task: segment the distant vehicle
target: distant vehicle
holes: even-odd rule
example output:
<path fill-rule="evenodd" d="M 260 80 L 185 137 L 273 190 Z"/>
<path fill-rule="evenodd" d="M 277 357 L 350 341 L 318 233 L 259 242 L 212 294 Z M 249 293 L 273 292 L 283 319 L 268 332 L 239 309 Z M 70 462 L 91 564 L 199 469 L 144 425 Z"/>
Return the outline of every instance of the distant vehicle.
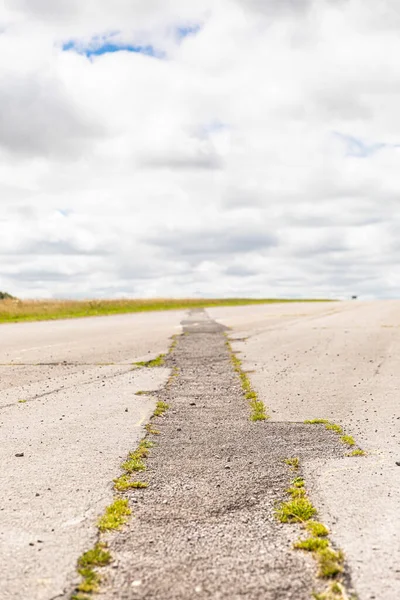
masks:
<path fill-rule="evenodd" d="M 357 300 L 358 298 L 358 296 L 354 295 L 350 298 L 353 300 Z"/>

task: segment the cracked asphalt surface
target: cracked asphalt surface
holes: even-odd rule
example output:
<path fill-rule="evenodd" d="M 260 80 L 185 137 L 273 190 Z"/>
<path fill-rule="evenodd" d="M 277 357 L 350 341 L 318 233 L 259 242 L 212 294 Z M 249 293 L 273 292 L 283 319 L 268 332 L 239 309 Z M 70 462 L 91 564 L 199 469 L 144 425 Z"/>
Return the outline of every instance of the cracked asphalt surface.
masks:
<path fill-rule="evenodd" d="M 132 362 L 154 357 L 169 348 L 170 336 L 181 331 L 180 323 L 185 313 L 163 313 L 55 322 L 0 325 L 1 344 L 0 353 L 0 528 L 1 600 L 47 600 L 62 595 L 76 576 L 76 558 L 92 544 L 96 536 L 95 521 L 113 497 L 112 480 L 118 475 L 120 463 L 143 435 L 143 426 L 154 409 L 154 399 L 135 395 L 136 391 L 164 386 L 169 370 L 132 370 Z"/>
<path fill-rule="evenodd" d="M 316 459 L 305 462 L 305 475 L 312 486 L 314 504 L 320 508 L 321 517 L 332 530 L 335 541 L 345 552 L 352 574 L 352 579 L 360 600 L 398 600 L 400 596 L 400 468 L 396 463 L 400 461 L 400 301 L 376 301 L 371 302 L 342 302 L 323 305 L 276 305 L 268 308 L 258 307 L 251 311 L 238 308 L 209 310 L 210 316 L 232 327 L 231 337 L 248 338 L 245 342 L 233 344 L 234 350 L 240 350 L 245 369 L 251 370 L 250 378 L 255 389 L 266 402 L 274 421 L 299 421 L 316 418 L 326 418 L 341 425 L 368 454 L 365 458 L 321 461 Z"/>
<path fill-rule="evenodd" d="M 294 551 L 291 544 L 301 535 L 299 525 L 282 525 L 274 518 L 274 508 L 283 498 L 293 476 L 284 460 L 295 456 L 301 458 L 343 456 L 344 450 L 335 435 L 322 428 L 311 429 L 304 424 L 250 422 L 250 406 L 244 398 L 240 382 L 233 369 L 222 328 L 201 312 L 195 311 L 184 323 L 185 334 L 168 360 L 169 366 L 179 367 L 179 375 L 167 388 L 157 393 L 157 397 L 169 404 L 170 410 L 154 424 L 162 435 L 153 437 L 157 444 L 147 461 L 147 471 L 139 478 L 149 482 L 149 488 L 128 493 L 135 515 L 123 532 L 109 536 L 110 550 L 114 560 L 105 577 L 107 582 L 100 597 L 106 600 L 127 599 L 131 600 L 212 598 L 219 599 L 308 600 L 318 586 L 313 561 L 303 553 Z"/>
<path fill-rule="evenodd" d="M 299 528 L 276 523 L 272 516 L 273 504 L 283 497 L 290 475 L 280 459 L 288 453 L 300 456 L 311 496 L 323 520 L 331 529 L 333 542 L 345 552 L 351 578 L 360 600 L 398 600 L 400 596 L 400 504 L 399 403 L 400 301 L 268 305 L 207 309 L 210 320 L 198 313 L 188 319 L 183 312 L 143 314 L 45 323 L 0 325 L 0 437 L 0 558 L 2 566 L 1 600 L 68 598 L 76 577 L 76 558 L 94 543 L 96 519 L 113 497 L 112 481 L 119 473 L 120 461 L 138 443 L 157 396 L 134 396 L 135 390 L 154 390 L 172 406 L 160 425 L 159 446 L 152 452 L 147 475 L 152 485 L 131 495 L 135 516 L 128 528 L 110 538 L 115 559 L 102 592 L 104 598 L 266 598 L 308 598 L 316 583 L 314 562 L 305 554 L 289 550 Z M 231 328 L 228 337 L 242 340 L 232 343 L 273 420 L 267 423 L 250 423 L 248 407 L 224 350 L 222 332 L 211 320 Z M 186 331 L 168 365 L 179 364 L 182 373 L 167 390 L 162 389 L 170 370 L 131 370 L 131 362 L 150 359 L 168 349 L 171 335 L 181 332 L 181 321 Z M 302 425 L 303 419 L 324 417 L 342 425 L 369 454 L 364 458 L 345 458 L 336 436 L 320 427 Z"/>

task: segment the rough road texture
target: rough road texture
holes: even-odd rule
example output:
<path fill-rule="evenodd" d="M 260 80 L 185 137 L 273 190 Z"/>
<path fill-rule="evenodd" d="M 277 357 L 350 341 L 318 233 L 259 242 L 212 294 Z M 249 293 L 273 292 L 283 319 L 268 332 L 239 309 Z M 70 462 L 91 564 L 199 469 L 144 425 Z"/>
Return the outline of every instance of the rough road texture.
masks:
<path fill-rule="evenodd" d="M 1 600 L 51 600 L 69 589 L 76 574 L 76 558 L 95 542 L 96 534 L 95 521 L 113 499 L 113 480 L 123 459 L 143 435 L 143 423 L 147 422 L 154 409 L 154 399 L 135 396 L 135 392 L 144 389 L 155 390 L 164 385 L 169 375 L 168 369 L 132 369 L 132 362 L 149 359 L 169 349 L 171 335 L 181 331 L 180 323 L 185 313 L 174 312 L 137 315 L 127 315 L 52 322 L 0 325 L 0 546 Z"/>
<path fill-rule="evenodd" d="M 400 478 L 400 396 L 400 301 L 343 302 L 301 306 L 277 305 L 268 307 L 209 309 L 209 315 L 232 328 L 230 336 L 247 340 L 233 344 L 233 349 L 242 351 L 240 356 L 256 391 L 267 400 L 272 419 L 280 422 L 323 417 L 341 425 L 368 454 L 362 458 L 306 462 L 304 470 L 308 482 L 313 484 L 312 500 L 319 507 L 321 518 L 330 527 L 334 540 L 345 552 L 359 600 L 400 600 Z"/>
<path fill-rule="evenodd" d="M 244 399 L 239 380 L 231 365 L 222 328 L 201 312 L 195 312 L 184 324 L 185 332 L 169 361 L 171 366 L 177 366 L 181 373 L 158 397 L 171 405 L 167 415 L 154 424 L 162 432 L 148 460 L 148 470 L 139 478 L 150 483 L 150 488 L 129 493 L 135 516 L 125 530 L 110 537 L 111 551 L 115 561 L 105 572 L 107 583 L 101 594 L 102 599 L 188 600 L 194 598 L 270 600 L 308 600 L 316 586 L 313 559 L 290 548 L 299 533 L 298 526 L 277 524 L 273 515 L 275 504 L 284 497 L 291 475 L 283 459 L 296 456 L 301 458 L 343 456 L 343 446 L 338 444 L 336 436 L 322 428 L 293 423 L 251 423 L 249 405 Z"/>

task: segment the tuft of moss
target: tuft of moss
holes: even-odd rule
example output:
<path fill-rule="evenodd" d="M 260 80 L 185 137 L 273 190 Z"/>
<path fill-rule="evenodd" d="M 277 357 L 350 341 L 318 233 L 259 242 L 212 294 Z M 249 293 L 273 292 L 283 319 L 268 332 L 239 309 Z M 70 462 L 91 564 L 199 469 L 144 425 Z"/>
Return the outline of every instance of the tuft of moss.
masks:
<path fill-rule="evenodd" d="M 338 582 L 333 582 L 324 592 L 320 593 L 314 593 L 313 596 L 315 600 L 349 600 L 348 596 L 342 584 Z"/>
<path fill-rule="evenodd" d="M 316 537 L 311 537 L 304 540 L 300 540 L 294 544 L 294 548 L 303 550 L 311 552 L 316 552 L 328 548 L 330 542 L 326 538 Z"/>
<path fill-rule="evenodd" d="M 327 527 L 321 523 L 316 521 L 310 520 L 305 525 L 306 530 L 313 536 L 316 537 L 325 537 L 329 535 L 329 531 Z"/>
<path fill-rule="evenodd" d="M 323 419 L 314 419 L 312 420 L 307 420 L 303 422 L 306 424 L 324 424 L 327 430 L 333 431 L 341 436 L 340 438 L 341 442 L 351 447 L 355 445 L 355 441 L 353 437 L 349 435 L 343 435 L 343 430 L 341 426 L 332 423 L 327 420 Z M 355 451 L 355 453 L 347 456 L 363 456 L 365 453 L 360 449 L 359 451 Z"/>
<path fill-rule="evenodd" d="M 319 566 L 318 576 L 322 578 L 331 578 L 335 577 L 343 572 L 343 555 L 341 551 L 336 552 L 330 547 L 317 551 L 315 555 L 318 562 Z"/>
<path fill-rule="evenodd" d="M 103 516 L 99 519 L 98 523 L 98 527 L 101 532 L 118 529 L 125 524 L 129 515 L 131 515 L 131 511 L 128 504 L 128 500 L 120 499 L 116 499 L 113 504 L 107 507 Z M 85 591 L 84 589 L 79 591 Z"/>
<path fill-rule="evenodd" d="M 92 594 L 98 591 L 101 580 L 99 574 L 95 572 L 92 568 L 81 568 L 77 570 L 82 577 L 82 581 L 77 588 L 78 592 L 88 593 Z"/>
<path fill-rule="evenodd" d="M 148 487 L 148 483 L 140 482 L 132 482 L 129 477 L 129 475 L 122 475 L 122 476 L 114 480 L 114 486 L 115 490 L 122 492 L 126 491 L 130 489 L 144 489 Z"/>
<path fill-rule="evenodd" d="M 265 407 L 262 401 L 257 400 L 253 399 L 250 404 L 252 411 L 251 416 L 251 420 L 254 422 L 260 421 L 264 421 L 268 419 L 268 417 L 265 410 Z"/>
<path fill-rule="evenodd" d="M 165 362 L 166 355 L 164 354 L 160 354 L 159 356 L 154 359 L 147 361 L 143 361 L 134 363 L 134 366 L 141 368 L 149 368 L 160 367 L 164 366 Z"/>
<path fill-rule="evenodd" d="M 140 442 L 140 446 L 141 446 L 144 448 L 149 449 L 153 448 L 156 444 L 156 443 L 146 439 L 144 439 Z"/>
<path fill-rule="evenodd" d="M 107 550 L 107 546 L 101 543 L 97 543 L 94 548 L 88 551 L 81 556 L 78 560 L 78 567 L 81 569 L 104 566 L 109 564 L 111 560 L 111 555 Z"/>
<path fill-rule="evenodd" d="M 329 430 L 333 431 L 336 433 L 341 434 L 339 435 L 343 434 L 343 430 L 341 426 L 337 425 L 338 424 L 328 423 L 330 424 L 326 424 L 326 429 Z"/>
<path fill-rule="evenodd" d="M 146 466 L 142 460 L 131 455 L 130 458 L 121 465 L 121 468 L 125 470 L 128 474 L 132 474 L 134 472 L 141 472 L 146 470 Z"/>
<path fill-rule="evenodd" d="M 301 477 L 296 477 L 292 482 L 292 486 L 295 487 L 299 488 L 303 488 L 305 485 L 304 479 Z"/>
<path fill-rule="evenodd" d="M 147 482 L 136 481 L 131 484 L 131 487 L 134 489 L 147 489 L 149 485 Z"/>
<path fill-rule="evenodd" d="M 167 387 L 169 387 L 173 382 L 176 377 L 178 377 L 179 373 L 180 372 L 178 367 L 176 366 L 174 367 L 173 368 L 171 374 L 167 382 Z"/>
<path fill-rule="evenodd" d="M 145 428 L 148 434 L 155 435 L 160 435 L 160 431 L 154 428 L 152 424 L 150 423 L 149 423 L 145 425 Z"/>
<path fill-rule="evenodd" d="M 289 458 L 284 460 L 285 464 L 286 464 L 294 470 L 298 470 L 300 462 L 298 457 L 293 457 L 295 458 Z"/>
<path fill-rule="evenodd" d="M 306 491 L 304 487 L 292 487 L 287 490 L 287 491 L 291 496 L 292 498 L 296 498 L 305 497 L 306 495 Z"/>
<path fill-rule="evenodd" d="M 364 450 L 360 449 L 355 449 L 350 453 L 346 456 L 354 457 L 361 456 L 365 456 L 366 454 L 366 452 Z"/>
<path fill-rule="evenodd" d="M 155 417 L 163 416 L 165 412 L 169 409 L 169 405 L 167 403 L 160 401 L 158 402 L 157 403 L 156 408 L 153 414 Z"/>
<path fill-rule="evenodd" d="M 18 403 L 23 404 L 27 403 L 27 400 L 25 399 L 20 399 L 18 402 Z"/>
<path fill-rule="evenodd" d="M 353 437 L 349 435 L 344 435 L 340 438 L 343 443 L 351 447 L 355 445 L 355 441 Z"/>
<path fill-rule="evenodd" d="M 307 497 L 302 497 L 298 498 L 294 498 L 289 501 L 281 503 L 275 512 L 277 519 L 282 523 L 305 522 L 312 518 L 317 512 L 315 508 Z"/>

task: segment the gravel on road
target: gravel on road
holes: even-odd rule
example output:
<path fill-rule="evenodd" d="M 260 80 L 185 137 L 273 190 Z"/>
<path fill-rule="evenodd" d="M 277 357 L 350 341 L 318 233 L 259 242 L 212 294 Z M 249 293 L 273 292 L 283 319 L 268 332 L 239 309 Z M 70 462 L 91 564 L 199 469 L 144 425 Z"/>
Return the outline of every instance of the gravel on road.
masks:
<path fill-rule="evenodd" d="M 102 572 L 105 581 L 100 596 L 101 600 L 187 600 L 195 598 L 270 600 L 308 600 L 319 584 L 316 578 L 316 567 L 310 555 L 292 549 L 293 542 L 299 537 L 299 525 L 280 524 L 274 517 L 275 506 L 282 500 L 293 476 L 283 460 L 298 456 L 300 460 L 342 458 L 344 450 L 335 434 L 320 427 L 311 427 L 302 423 L 250 422 L 250 407 L 244 397 L 239 379 L 233 370 L 224 334 L 225 328 L 211 320 L 204 311 L 193 311 L 183 324 L 184 334 L 167 360 L 168 366 L 179 368 L 179 375 L 157 395 L 157 399 L 168 403 L 170 410 L 154 423 L 161 435 L 151 437 L 157 444 L 147 461 L 147 471 L 139 477 L 150 484 L 148 489 L 127 492 L 134 514 L 124 531 L 109 535 L 108 542 L 114 562 Z"/>

